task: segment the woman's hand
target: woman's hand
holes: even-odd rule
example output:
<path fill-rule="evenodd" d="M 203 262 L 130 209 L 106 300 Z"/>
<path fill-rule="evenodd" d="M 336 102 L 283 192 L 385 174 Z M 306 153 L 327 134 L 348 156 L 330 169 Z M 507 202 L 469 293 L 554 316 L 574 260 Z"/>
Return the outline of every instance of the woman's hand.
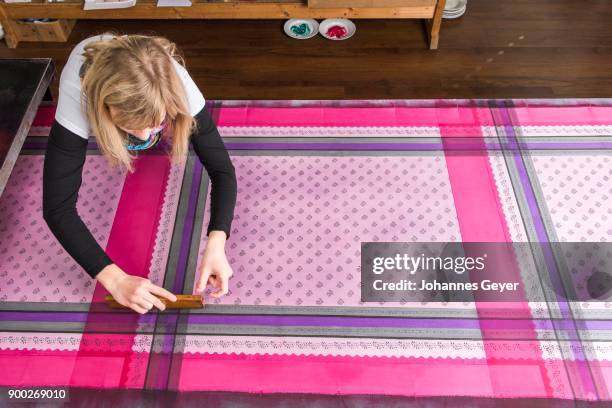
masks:
<path fill-rule="evenodd" d="M 128 307 L 141 314 L 145 314 L 155 306 L 162 311 L 166 308 L 163 302 L 154 295 L 162 296 L 174 303 L 177 299 L 175 295 L 163 288 L 155 285 L 148 279 L 130 275 L 126 273 L 114 263 L 106 267 L 96 275 L 96 279 L 106 288 L 116 301 L 124 306 Z"/>
<path fill-rule="evenodd" d="M 196 293 L 202 293 L 209 283 L 215 290 L 210 296 L 218 298 L 228 293 L 228 282 L 233 273 L 226 256 L 225 249 L 226 234 L 222 231 L 210 231 L 200 269 L 200 277 L 196 286 Z"/>

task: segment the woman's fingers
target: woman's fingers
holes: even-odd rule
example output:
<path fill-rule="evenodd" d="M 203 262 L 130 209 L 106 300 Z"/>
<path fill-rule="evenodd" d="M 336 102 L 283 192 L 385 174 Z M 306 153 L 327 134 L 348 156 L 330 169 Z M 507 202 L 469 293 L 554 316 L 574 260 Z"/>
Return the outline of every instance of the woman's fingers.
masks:
<path fill-rule="evenodd" d="M 227 276 L 223 276 L 217 279 L 220 281 L 220 288 L 215 292 L 210 295 L 214 297 L 218 298 L 228 293 L 228 278 Z"/>
<path fill-rule="evenodd" d="M 153 303 L 152 303 L 147 300 L 143 298 L 142 298 L 135 302 L 135 303 L 146 310 L 147 311 L 151 310 L 153 307 Z"/>
<path fill-rule="evenodd" d="M 215 276 L 213 275 L 209 277 L 208 282 L 210 285 L 216 288 L 219 288 L 220 286 L 220 280 Z"/>
<path fill-rule="evenodd" d="M 156 307 L 160 310 L 162 311 L 166 309 L 165 305 L 159 298 L 152 294 L 148 293 L 144 297 L 148 302 L 152 303 L 152 305 Z"/>
<path fill-rule="evenodd" d="M 202 273 L 196 287 L 196 292 L 202 292 L 205 288 L 207 283 L 211 277 L 211 270 L 207 268 L 205 268 Z"/>
<path fill-rule="evenodd" d="M 136 303 L 130 303 L 128 306 L 133 310 L 139 313 L 140 314 L 144 314 L 148 312 L 149 311 Z"/>
<path fill-rule="evenodd" d="M 177 300 L 176 296 L 167 290 L 163 288 L 153 284 L 149 284 L 151 285 L 148 288 L 149 292 L 153 293 L 153 294 L 161 296 L 171 301 L 172 302 L 176 302 Z"/>
<path fill-rule="evenodd" d="M 147 292 L 143 294 L 139 297 L 132 300 L 128 306 L 139 313 L 143 314 L 149 312 L 153 307 L 157 307 L 160 310 L 165 310 L 166 308 L 165 304 L 157 297 L 152 294 Z"/>

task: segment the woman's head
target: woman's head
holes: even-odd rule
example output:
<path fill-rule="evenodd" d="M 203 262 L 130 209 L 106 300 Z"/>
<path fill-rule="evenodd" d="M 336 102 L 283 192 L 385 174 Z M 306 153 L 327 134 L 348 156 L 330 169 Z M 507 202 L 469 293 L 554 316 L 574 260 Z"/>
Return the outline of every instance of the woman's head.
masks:
<path fill-rule="evenodd" d="M 132 163 L 133 156 L 127 149 L 127 134 L 130 133 L 140 139 L 146 140 L 150 133 L 164 123 L 166 131 L 163 135 L 171 138 L 173 161 L 184 160 L 188 149 L 189 137 L 196 123 L 189 112 L 185 90 L 174 65 L 183 61 L 177 55 L 175 45 L 165 38 L 136 35 L 114 36 L 109 41 L 96 41 L 86 44 L 84 51 L 86 69 L 82 79 L 82 88 L 86 112 L 99 146 L 112 163 L 122 165 L 133 171 Z"/>

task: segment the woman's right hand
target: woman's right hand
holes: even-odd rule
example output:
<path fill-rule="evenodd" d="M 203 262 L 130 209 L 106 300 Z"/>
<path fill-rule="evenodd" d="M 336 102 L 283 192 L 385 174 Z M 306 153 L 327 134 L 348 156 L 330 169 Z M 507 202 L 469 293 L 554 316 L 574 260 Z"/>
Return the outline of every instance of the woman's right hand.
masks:
<path fill-rule="evenodd" d="M 130 275 L 114 264 L 107 266 L 96 275 L 96 279 L 104 286 L 117 302 L 141 314 L 145 314 L 155 306 L 160 310 L 165 310 L 165 305 L 156 295 L 163 297 L 173 302 L 177 300 L 176 296 L 165 289 L 154 284 L 148 279 Z"/>

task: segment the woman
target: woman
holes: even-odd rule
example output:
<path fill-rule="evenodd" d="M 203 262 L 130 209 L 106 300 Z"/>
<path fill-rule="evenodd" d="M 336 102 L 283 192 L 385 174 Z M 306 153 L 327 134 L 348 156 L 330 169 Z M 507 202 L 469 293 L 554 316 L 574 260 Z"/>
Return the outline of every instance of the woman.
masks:
<path fill-rule="evenodd" d="M 142 314 L 155 307 L 163 311 L 165 307 L 155 294 L 176 302 L 175 295 L 143 278 L 130 275 L 115 264 L 95 240 L 77 213 L 76 205 L 89 134 L 93 133 L 102 152 L 112 166 L 121 166 L 132 172 L 132 161 L 139 150 L 151 148 L 163 140 L 170 148 L 172 162 L 185 161 L 190 141 L 211 179 L 211 218 L 207 231 L 208 237 L 196 290 L 201 293 L 209 283 L 215 290 L 212 296 L 219 297 L 227 293 L 232 270 L 225 255 L 225 241 L 229 238 L 236 198 L 236 181 L 234 168 L 216 127 L 205 108 L 204 98 L 178 58 L 175 45 L 165 38 L 136 35 L 115 36 L 109 33 L 85 39 L 74 48 L 61 74 L 57 111 L 49 137 L 43 172 L 43 216 L 51 231 L 66 250 L 85 271 L 103 285 L 118 302 Z"/>

